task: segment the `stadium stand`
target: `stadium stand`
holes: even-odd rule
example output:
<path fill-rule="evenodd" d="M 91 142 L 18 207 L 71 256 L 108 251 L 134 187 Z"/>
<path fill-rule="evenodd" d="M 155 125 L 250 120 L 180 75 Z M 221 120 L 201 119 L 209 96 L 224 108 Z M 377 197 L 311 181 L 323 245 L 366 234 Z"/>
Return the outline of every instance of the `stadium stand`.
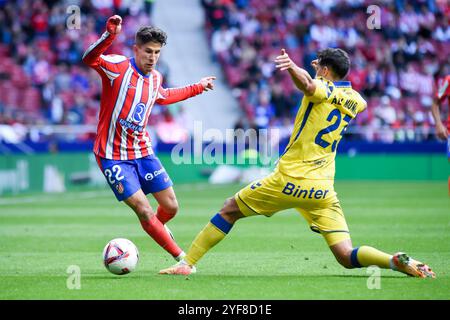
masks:
<path fill-rule="evenodd" d="M 106 53 L 117 53 L 132 56 L 131 48 L 134 41 L 134 33 L 140 25 L 151 24 L 149 12 L 153 9 L 153 1 L 69 1 L 26 1 L 0 1 L 0 124 L 47 125 L 96 125 L 101 86 L 99 78 L 95 71 L 88 68 L 82 64 L 81 58 L 87 47 L 103 33 L 105 22 L 109 16 L 119 12 L 124 18 L 124 32 Z M 173 118 L 166 109 L 156 105 L 152 112 L 150 125 L 170 123 L 174 127 Z M 67 9 L 72 3 L 80 7 L 82 27 L 71 29 L 66 25 L 69 14 Z M 169 68 L 161 61 L 158 70 L 164 75 L 165 87 L 169 81 Z M 92 134 L 80 134 L 76 139 L 92 139 Z M 179 108 L 170 108 L 170 111 L 177 115 Z M 181 127 L 179 136 L 186 132 Z"/>
<path fill-rule="evenodd" d="M 350 129 L 357 133 L 353 137 L 373 141 L 421 141 L 432 138 L 433 125 L 430 110 L 436 77 L 440 74 L 449 73 L 450 7 L 448 1 L 420 0 L 406 1 L 322 0 L 202 0 L 210 44 L 215 60 L 221 64 L 229 84 L 234 90 L 246 119 L 245 124 L 241 120 L 240 126 L 264 128 L 271 127 L 285 127 L 296 113 L 301 96 L 294 88 L 287 74 L 275 72 L 272 61 L 283 46 L 297 64 L 305 66 L 312 75 L 310 63 L 315 57 L 318 50 L 328 47 L 340 47 L 351 53 L 352 67 L 348 77 L 356 90 L 362 91 L 368 102 L 368 111 L 362 114 Z M 381 29 L 369 29 L 366 23 L 369 16 L 365 9 L 377 3 L 380 9 Z"/>
<path fill-rule="evenodd" d="M 450 7 L 447 1 L 438 0 L 388 1 L 342 0 L 234 0 L 201 0 L 205 15 L 205 26 L 211 49 L 211 59 L 220 63 L 232 92 L 239 101 L 244 116 L 236 126 L 262 128 L 277 127 L 287 134 L 301 96 L 293 87 L 287 75 L 274 72 L 273 59 L 283 46 L 296 62 L 307 67 L 319 49 L 329 46 L 343 47 L 350 53 L 353 65 L 348 78 L 357 90 L 362 90 L 369 103 L 368 111 L 362 114 L 350 129 L 355 133 L 351 137 L 372 141 L 418 141 L 430 139 L 433 128 L 430 112 L 435 78 L 440 74 L 449 73 Z M 151 23 L 149 16 L 153 1 L 100 0 L 92 1 L 82 0 L 69 2 L 80 6 L 83 27 L 72 31 L 66 27 L 68 1 L 40 0 L 21 0 L 17 1 L 0 1 L 0 125 L 44 125 L 48 124 L 69 125 L 96 125 L 100 93 L 100 83 L 97 74 L 80 63 L 84 50 L 104 31 L 104 23 L 109 16 L 117 12 L 124 17 L 124 31 L 109 51 L 130 56 L 134 33 L 138 26 Z M 382 29 L 368 30 L 366 8 L 372 4 L 380 4 Z M 156 106 L 152 112 L 151 125 L 174 119 Z M 166 82 L 170 82 L 169 67 L 160 64 L 159 69 L 164 74 Z M 92 135 L 81 135 L 79 139 L 90 139 Z"/>

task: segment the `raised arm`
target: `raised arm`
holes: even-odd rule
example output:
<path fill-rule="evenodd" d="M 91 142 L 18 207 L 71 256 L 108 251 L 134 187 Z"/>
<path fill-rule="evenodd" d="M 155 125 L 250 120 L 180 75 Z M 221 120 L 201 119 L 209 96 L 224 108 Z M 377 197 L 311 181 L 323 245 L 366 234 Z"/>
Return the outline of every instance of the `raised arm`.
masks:
<path fill-rule="evenodd" d="M 316 85 L 311 77 L 307 71 L 299 67 L 291 60 L 289 56 L 283 48 L 281 51 L 281 55 L 277 56 L 275 60 L 276 68 L 282 71 L 288 70 L 289 73 L 293 81 L 297 88 L 303 92 L 306 96 L 310 96 L 314 94 L 316 87 Z"/>
<path fill-rule="evenodd" d="M 190 85 L 185 87 L 177 88 L 169 88 L 165 89 L 161 87 L 158 94 L 158 98 L 156 101 L 158 104 L 165 105 L 171 104 L 188 99 L 189 98 L 197 95 L 203 93 L 203 91 L 214 90 L 214 85 L 213 81 L 216 77 L 211 76 L 207 77 L 201 79 L 198 83 Z"/>
<path fill-rule="evenodd" d="M 89 66 L 95 69 L 99 68 L 101 64 L 101 56 L 113 42 L 117 34 L 120 33 L 122 20 L 120 16 L 114 15 L 108 19 L 106 26 L 106 30 L 99 39 L 88 48 L 82 57 L 82 61 Z"/>

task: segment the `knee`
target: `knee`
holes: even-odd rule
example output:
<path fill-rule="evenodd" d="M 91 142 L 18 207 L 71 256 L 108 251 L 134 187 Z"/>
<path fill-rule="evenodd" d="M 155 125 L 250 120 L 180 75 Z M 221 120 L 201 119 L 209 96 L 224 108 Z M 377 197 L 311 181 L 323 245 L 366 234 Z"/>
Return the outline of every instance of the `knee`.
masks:
<path fill-rule="evenodd" d="M 167 214 L 171 216 L 175 216 L 177 213 L 179 209 L 178 203 L 176 199 L 173 200 L 161 207 Z"/>
<path fill-rule="evenodd" d="M 218 212 L 223 216 L 224 216 L 232 214 L 234 210 L 233 205 L 234 198 L 228 198 L 224 203 L 224 204 L 220 211 Z"/>
<path fill-rule="evenodd" d="M 341 252 L 335 255 L 337 262 L 345 268 L 347 269 L 351 269 L 356 268 L 352 265 L 351 260 L 351 250 L 347 250 L 349 251 Z"/>
<path fill-rule="evenodd" d="M 243 217 L 243 215 L 241 214 L 234 198 L 228 198 L 225 202 L 222 208 L 219 212 L 220 215 L 227 221 L 232 224 L 239 219 Z"/>
<path fill-rule="evenodd" d="M 134 209 L 135 212 L 140 220 L 147 220 L 151 219 L 154 215 L 154 213 L 152 209 L 148 203 L 143 203 L 138 203 Z"/>

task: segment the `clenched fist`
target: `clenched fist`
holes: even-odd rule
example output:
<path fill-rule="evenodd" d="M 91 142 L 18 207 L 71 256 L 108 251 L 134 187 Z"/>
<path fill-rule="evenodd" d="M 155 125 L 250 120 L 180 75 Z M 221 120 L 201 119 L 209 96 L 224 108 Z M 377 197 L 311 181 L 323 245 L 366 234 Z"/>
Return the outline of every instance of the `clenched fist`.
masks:
<path fill-rule="evenodd" d="M 122 18 L 118 15 L 114 15 L 108 19 L 106 26 L 107 31 L 111 34 L 116 34 L 120 33 L 122 24 Z"/>

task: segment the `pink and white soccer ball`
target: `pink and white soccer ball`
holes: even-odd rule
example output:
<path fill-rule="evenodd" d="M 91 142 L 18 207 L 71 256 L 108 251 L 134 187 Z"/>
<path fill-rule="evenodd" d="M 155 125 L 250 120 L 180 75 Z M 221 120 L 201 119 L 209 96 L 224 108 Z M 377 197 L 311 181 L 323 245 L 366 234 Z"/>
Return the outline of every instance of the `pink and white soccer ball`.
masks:
<path fill-rule="evenodd" d="M 107 270 L 114 274 L 119 275 L 123 275 L 132 272 L 136 267 L 138 263 L 139 259 L 139 253 L 137 248 L 132 241 L 122 238 L 117 238 L 108 242 L 103 251 L 103 258 L 104 264 Z"/>

